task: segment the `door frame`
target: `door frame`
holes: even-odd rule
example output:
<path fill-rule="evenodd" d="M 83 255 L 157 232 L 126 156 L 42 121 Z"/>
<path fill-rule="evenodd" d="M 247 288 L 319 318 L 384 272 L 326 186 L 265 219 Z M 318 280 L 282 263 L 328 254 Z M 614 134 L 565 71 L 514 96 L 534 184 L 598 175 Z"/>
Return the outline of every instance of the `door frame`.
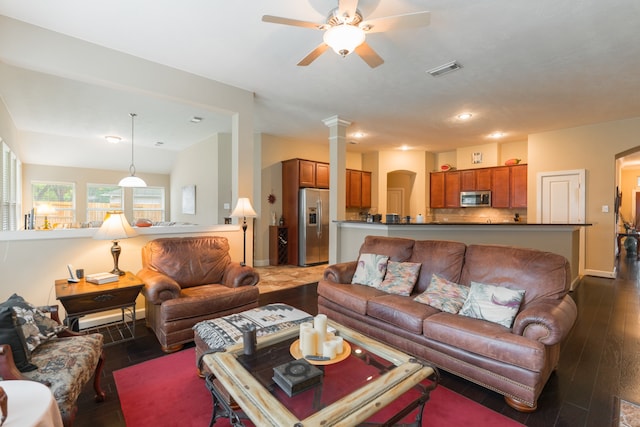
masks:
<path fill-rule="evenodd" d="M 578 204 L 578 208 L 580 219 L 579 223 L 586 223 L 586 169 L 569 170 L 545 172 L 538 172 L 537 177 L 537 192 L 536 215 L 536 219 L 538 223 L 542 223 L 543 182 L 545 178 L 556 176 L 577 176 L 579 181 Z M 586 234 L 585 227 L 580 227 L 579 232 L 578 274 L 580 276 L 584 275 L 586 251 Z M 572 282 L 571 291 L 575 287 Z"/>

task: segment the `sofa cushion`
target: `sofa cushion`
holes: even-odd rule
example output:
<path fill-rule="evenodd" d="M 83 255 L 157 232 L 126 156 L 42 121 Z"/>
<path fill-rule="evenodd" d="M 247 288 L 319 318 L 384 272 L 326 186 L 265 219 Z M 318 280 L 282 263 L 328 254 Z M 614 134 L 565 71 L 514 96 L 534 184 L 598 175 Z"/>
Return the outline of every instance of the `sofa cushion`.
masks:
<path fill-rule="evenodd" d="M 361 253 L 358 259 L 356 270 L 352 279 L 352 284 L 360 284 L 374 287 L 378 287 L 384 278 L 386 271 L 389 257 L 385 255 L 381 255 L 370 253 Z"/>
<path fill-rule="evenodd" d="M 51 384 L 50 388 L 63 416 L 72 412 L 78 397 L 86 383 L 91 379 L 102 353 L 103 345 L 103 334 L 88 334 L 66 338 L 56 338 L 43 343 L 33 352 L 32 361 L 38 368 L 23 375 L 32 380 Z"/>
<path fill-rule="evenodd" d="M 547 357 L 545 345 L 537 341 L 513 334 L 509 329 L 499 324 L 448 313 L 442 312 L 425 318 L 423 324 L 423 333 L 425 337 L 468 352 L 530 370 L 538 373 L 544 368 Z"/>
<path fill-rule="evenodd" d="M 393 237 L 377 236 L 366 236 L 364 241 L 360 248 L 359 254 L 370 253 L 379 254 L 388 256 L 390 260 L 397 261 L 407 261 L 412 253 L 415 241 L 411 239 Z"/>
<path fill-rule="evenodd" d="M 433 274 L 437 274 L 441 277 L 453 282 L 460 283 L 460 274 L 465 258 L 466 245 L 460 242 L 427 240 L 415 242 L 411 256 L 408 261 L 422 264 L 421 270 L 414 291 L 421 292 L 425 291 L 429 285 Z"/>
<path fill-rule="evenodd" d="M 391 324 L 412 333 L 418 334 L 422 334 L 423 323 L 424 319 L 429 316 L 439 312 L 430 306 L 418 303 L 407 297 L 398 295 L 390 295 L 388 294 L 368 300 L 367 315 Z"/>
<path fill-rule="evenodd" d="M 421 263 L 416 263 L 389 261 L 387 265 L 386 273 L 383 281 L 377 288 L 387 293 L 408 296 L 410 295 L 414 287 L 421 267 Z"/>
<path fill-rule="evenodd" d="M 461 315 L 469 317 L 488 321 L 500 324 L 510 329 L 514 319 L 518 312 L 522 300 L 525 294 L 525 290 L 516 290 L 498 286 L 472 282 L 470 288 L 468 297 L 459 313 Z"/>
<path fill-rule="evenodd" d="M 557 254 L 532 249 L 494 245 L 469 245 L 466 252 L 464 265 L 459 283 L 466 285 L 470 285 L 472 281 L 482 283 L 497 285 L 514 289 L 521 289 L 526 291 L 522 305 L 523 309 L 531 302 L 540 299 L 558 300 L 563 298 L 569 291 L 571 281 L 569 263 L 565 257 Z"/>
<path fill-rule="evenodd" d="M 206 316 L 210 318 L 217 312 L 228 311 L 236 307 L 240 307 L 254 302 L 258 299 L 259 292 L 258 288 L 253 286 L 248 286 L 236 288 L 229 288 L 223 285 L 217 284 L 211 284 L 187 288 L 182 290 L 180 298 L 163 301 L 161 315 L 163 322 L 171 322 L 182 319 L 188 319 Z"/>
<path fill-rule="evenodd" d="M 426 291 L 414 298 L 415 301 L 429 305 L 440 310 L 454 314 L 458 313 L 467 299 L 469 292 L 469 287 L 452 282 L 433 273 L 430 285 Z"/>
<path fill-rule="evenodd" d="M 373 298 L 387 295 L 382 291 L 372 287 L 354 284 L 338 284 L 321 281 L 318 283 L 317 294 L 347 309 L 362 315 L 367 315 L 367 303 Z"/>
<path fill-rule="evenodd" d="M 7 344 L 11 347 L 12 354 L 17 368 L 23 372 L 36 369 L 35 365 L 29 363 L 29 354 L 26 349 L 26 343 L 22 334 L 16 326 L 14 318 L 14 313 L 12 308 L 14 304 L 14 299 L 18 296 L 14 294 L 7 301 L 0 303 L 0 343 Z"/>
<path fill-rule="evenodd" d="M 142 257 L 143 267 L 163 273 L 179 283 L 184 288 L 212 283 L 222 283 L 226 267 L 231 261 L 228 239 L 220 236 L 201 236 L 197 237 L 161 238 L 150 241 L 142 249 L 143 253 Z"/>
<path fill-rule="evenodd" d="M 12 309 L 14 313 L 16 325 L 25 340 L 27 356 L 29 355 L 42 343 L 56 336 L 57 333 L 63 331 L 66 327 L 51 319 L 40 310 L 25 300 L 21 297 L 14 294 L 12 297 L 13 304 Z"/>

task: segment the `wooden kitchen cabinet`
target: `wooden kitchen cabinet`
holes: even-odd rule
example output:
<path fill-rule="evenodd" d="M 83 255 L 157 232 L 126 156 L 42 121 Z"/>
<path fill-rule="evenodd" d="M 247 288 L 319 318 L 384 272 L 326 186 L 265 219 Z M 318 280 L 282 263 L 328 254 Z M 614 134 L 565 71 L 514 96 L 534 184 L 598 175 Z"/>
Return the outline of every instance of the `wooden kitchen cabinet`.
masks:
<path fill-rule="evenodd" d="M 460 191 L 470 191 L 491 190 L 491 169 L 487 168 L 482 169 L 462 170 L 460 172 Z"/>
<path fill-rule="evenodd" d="M 299 159 L 292 159 L 283 162 L 283 173 L 285 168 L 296 181 L 297 186 L 300 188 L 329 188 L 329 181 L 330 177 L 329 164 L 307 160 Z"/>
<path fill-rule="evenodd" d="M 317 162 L 315 166 L 316 168 L 316 188 L 329 188 L 330 178 L 330 165 L 326 163 L 321 163 Z"/>
<path fill-rule="evenodd" d="M 445 208 L 445 172 L 434 172 L 430 174 L 430 208 Z"/>
<path fill-rule="evenodd" d="M 497 167 L 492 169 L 492 185 L 491 189 L 492 193 L 492 207 L 497 208 L 510 208 L 510 167 L 506 166 L 504 167 Z"/>
<path fill-rule="evenodd" d="M 464 170 L 460 172 L 460 191 L 472 191 L 476 190 L 477 174 L 477 170 Z"/>
<path fill-rule="evenodd" d="M 371 208 L 372 181 L 371 172 L 366 171 L 362 171 L 362 187 L 361 194 L 362 192 L 361 207 L 364 208 Z"/>
<path fill-rule="evenodd" d="M 453 172 L 446 172 L 444 180 L 445 182 L 444 188 L 445 190 L 445 208 L 453 208 L 460 207 L 460 171 L 455 171 Z"/>
<path fill-rule="evenodd" d="M 371 172 L 347 169 L 346 174 L 346 208 L 367 208 L 371 206 Z"/>
<path fill-rule="evenodd" d="M 485 190 L 491 190 L 492 176 L 491 169 L 486 168 L 476 170 L 476 190 L 480 191 Z"/>
<path fill-rule="evenodd" d="M 527 173 L 528 172 L 527 165 L 517 165 L 511 167 L 510 182 L 510 208 L 527 208 Z"/>

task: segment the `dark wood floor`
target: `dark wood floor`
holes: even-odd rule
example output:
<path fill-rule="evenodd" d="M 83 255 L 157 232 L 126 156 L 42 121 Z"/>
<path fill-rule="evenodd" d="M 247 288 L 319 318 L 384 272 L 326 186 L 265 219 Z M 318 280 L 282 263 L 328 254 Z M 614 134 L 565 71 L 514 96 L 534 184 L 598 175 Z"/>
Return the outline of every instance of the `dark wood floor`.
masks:
<path fill-rule="evenodd" d="M 563 347 L 558 368 L 546 386 L 539 400 L 539 409 L 531 414 L 518 413 L 505 405 L 502 396 L 449 374 L 442 372 L 442 385 L 530 427 L 571 426 L 617 426 L 617 398 L 640 403 L 640 288 L 638 262 L 622 258 L 619 264 L 618 277 L 614 280 L 586 276 L 572 295 L 578 306 L 578 321 Z M 112 374 L 115 370 L 163 355 L 155 336 L 140 323 L 135 341 L 113 345 L 107 348 L 107 359 L 102 381 L 108 398 L 104 403 L 94 403 L 92 388 L 86 387 L 79 399 L 79 410 L 76 422 L 76 427 L 112 427 L 125 426 Z M 316 285 L 307 286 L 262 295 L 260 303 L 286 302 L 313 314 L 317 312 Z"/>

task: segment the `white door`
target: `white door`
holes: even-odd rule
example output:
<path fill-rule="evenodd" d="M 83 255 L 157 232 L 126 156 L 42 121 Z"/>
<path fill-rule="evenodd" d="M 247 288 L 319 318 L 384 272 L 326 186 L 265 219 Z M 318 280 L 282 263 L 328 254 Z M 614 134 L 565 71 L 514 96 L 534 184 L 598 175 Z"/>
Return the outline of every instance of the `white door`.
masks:
<path fill-rule="evenodd" d="M 567 171 L 547 172 L 538 174 L 538 207 L 537 218 L 539 223 L 556 224 L 561 224 L 584 223 L 585 219 L 585 170 L 571 170 Z"/>
<path fill-rule="evenodd" d="M 404 204 L 404 188 L 387 188 L 387 213 L 397 213 L 400 217 L 404 216 L 403 208 Z"/>

